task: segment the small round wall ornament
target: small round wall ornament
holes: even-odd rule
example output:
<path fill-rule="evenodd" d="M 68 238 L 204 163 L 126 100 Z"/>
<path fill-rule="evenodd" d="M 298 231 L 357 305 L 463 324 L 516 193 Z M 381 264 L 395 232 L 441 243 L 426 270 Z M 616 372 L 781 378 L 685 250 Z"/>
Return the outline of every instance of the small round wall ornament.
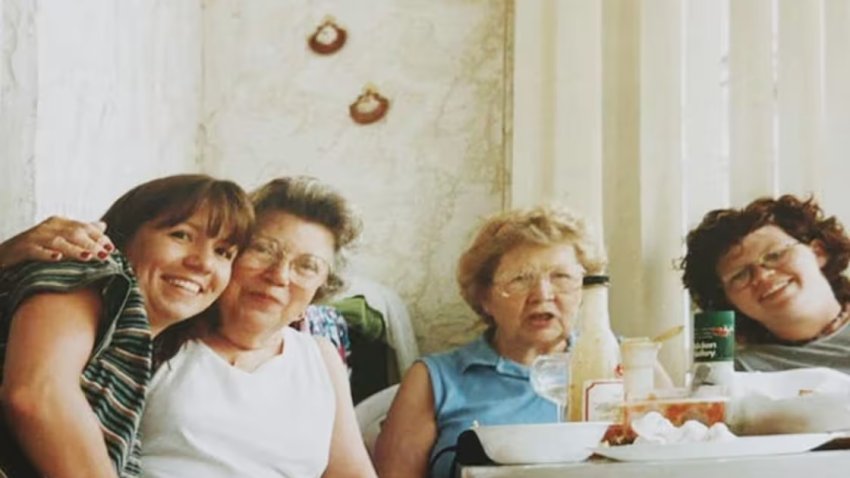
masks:
<path fill-rule="evenodd" d="M 367 85 L 364 90 L 353 103 L 350 104 L 349 111 L 351 117 L 357 124 L 370 124 L 380 120 L 384 117 L 389 107 L 389 100 L 385 97 L 381 95 L 373 85 Z"/>
<path fill-rule="evenodd" d="M 308 44 L 311 50 L 318 54 L 327 55 L 334 53 L 343 47 L 347 39 L 347 34 L 346 30 L 337 25 L 332 17 L 329 16 L 324 18 L 323 22 L 317 27 L 315 32 L 308 38 Z"/>

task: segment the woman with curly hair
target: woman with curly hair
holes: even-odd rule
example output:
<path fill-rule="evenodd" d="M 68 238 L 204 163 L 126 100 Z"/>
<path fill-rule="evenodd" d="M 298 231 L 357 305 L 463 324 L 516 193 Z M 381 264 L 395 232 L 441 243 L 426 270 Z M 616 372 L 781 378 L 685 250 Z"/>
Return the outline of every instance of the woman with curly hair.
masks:
<path fill-rule="evenodd" d="M 827 217 L 813 198 L 802 200 L 792 195 L 783 195 L 777 199 L 760 198 L 741 209 L 717 209 L 706 214 L 701 223 L 687 235 L 687 253 L 682 262 L 683 282 L 695 304 L 703 310 L 733 309 L 736 313 L 736 369 L 775 371 L 802 367 L 825 366 L 850 374 L 850 334 L 848 306 L 850 302 L 850 281 L 844 274 L 850 259 L 850 241 L 841 223 L 833 216 Z"/>

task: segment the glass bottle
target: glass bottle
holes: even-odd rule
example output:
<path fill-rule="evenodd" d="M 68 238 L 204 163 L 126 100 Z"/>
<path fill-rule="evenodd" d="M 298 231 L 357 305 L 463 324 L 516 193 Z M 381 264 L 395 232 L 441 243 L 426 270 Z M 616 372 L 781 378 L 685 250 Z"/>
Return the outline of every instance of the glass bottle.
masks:
<path fill-rule="evenodd" d="M 608 289 L 609 279 L 607 275 L 587 275 L 583 282 L 583 295 L 579 321 L 577 342 L 571 351 L 569 399 L 569 421 L 615 420 L 623 397 L 623 387 L 620 378 L 621 361 L 619 344 L 611 328 L 608 310 Z"/>

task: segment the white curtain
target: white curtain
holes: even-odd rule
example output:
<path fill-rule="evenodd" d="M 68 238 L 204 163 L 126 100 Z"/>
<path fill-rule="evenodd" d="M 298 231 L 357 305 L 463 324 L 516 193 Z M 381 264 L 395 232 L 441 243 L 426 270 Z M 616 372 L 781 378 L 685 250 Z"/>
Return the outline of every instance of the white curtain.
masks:
<path fill-rule="evenodd" d="M 850 145 L 850 0 L 538 0 L 515 2 L 514 92 L 511 206 L 520 206 L 545 201 L 560 201 L 582 212 L 602 229 L 611 261 L 611 315 L 617 331 L 626 335 L 652 335 L 674 324 L 689 324 L 690 310 L 675 263 L 683 254 L 683 237 L 710 208 L 741 206 L 759 196 L 785 193 L 814 194 L 829 212 L 850 224 L 850 201 L 842 200 L 844 177 L 850 170 L 850 163 L 843 157 Z M 683 377 L 690 355 L 688 333 L 666 346 L 661 358 L 677 378 Z"/>

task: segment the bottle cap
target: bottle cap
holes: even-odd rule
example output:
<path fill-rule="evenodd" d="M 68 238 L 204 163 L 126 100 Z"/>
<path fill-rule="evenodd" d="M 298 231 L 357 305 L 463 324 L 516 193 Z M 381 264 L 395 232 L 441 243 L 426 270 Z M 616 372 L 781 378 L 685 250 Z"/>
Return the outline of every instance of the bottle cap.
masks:
<path fill-rule="evenodd" d="M 610 282 L 609 276 L 605 275 L 586 275 L 583 279 L 583 286 L 594 285 L 604 285 Z"/>

